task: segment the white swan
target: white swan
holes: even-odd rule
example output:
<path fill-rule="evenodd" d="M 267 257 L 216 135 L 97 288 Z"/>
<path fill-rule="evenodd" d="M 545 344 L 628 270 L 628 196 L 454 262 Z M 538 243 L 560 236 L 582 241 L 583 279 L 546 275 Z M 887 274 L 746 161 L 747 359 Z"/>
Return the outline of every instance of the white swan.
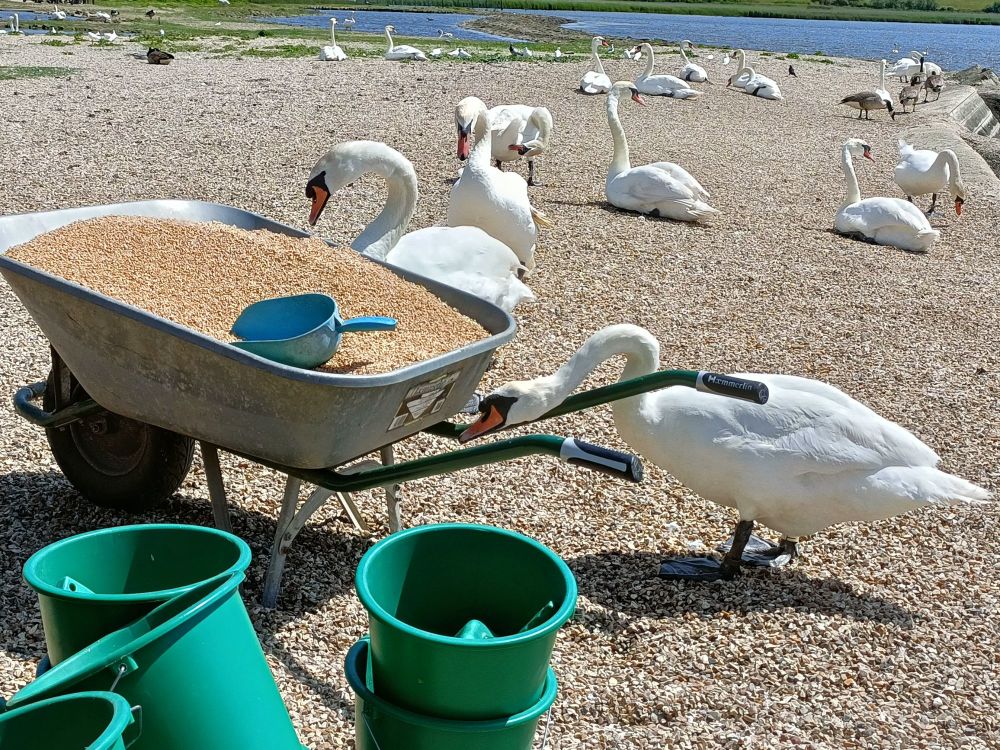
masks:
<path fill-rule="evenodd" d="M 940 152 L 929 150 L 918 150 L 900 139 L 898 145 L 900 161 L 894 170 L 894 181 L 911 202 L 914 197 L 928 194 L 932 194 L 932 202 L 927 214 L 933 213 L 936 206 L 938 193 L 949 187 L 954 203 L 956 214 L 961 215 L 963 206 L 967 196 L 957 157 L 952 150 L 946 149 Z"/>
<path fill-rule="evenodd" d="M 440 28 L 438 31 L 438 37 L 436 37 L 440 39 L 453 38 L 454 34 L 450 32 L 446 32 Z"/>
<path fill-rule="evenodd" d="M 431 227 L 406 233 L 406 228 L 413 215 L 418 197 L 417 177 L 412 164 L 398 152 L 384 144 L 371 141 L 351 141 L 338 144 L 315 164 L 305 194 L 313 201 L 308 222 L 314 226 L 330 196 L 341 188 L 352 183 L 364 174 L 373 172 L 384 177 L 388 188 L 388 198 L 383 210 L 352 243 L 353 248 L 369 256 L 442 282 L 487 300 L 510 312 L 519 302 L 534 299 L 534 295 L 517 277 L 523 268 L 512 250 L 474 226 Z"/>
<path fill-rule="evenodd" d="M 613 159 L 606 180 L 606 197 L 611 204 L 630 211 L 684 221 L 699 221 L 719 212 L 704 201 L 710 194 L 685 170 L 674 163 L 660 162 L 638 167 L 631 167 L 629 149 L 617 110 L 620 94 L 629 91 L 633 100 L 643 105 L 638 89 L 629 82 L 623 81 L 614 84 L 607 101 L 607 116 L 614 143 Z"/>
<path fill-rule="evenodd" d="M 426 56 L 421 50 L 409 45 L 395 45 L 391 36 L 395 29 L 393 25 L 386 25 L 384 32 L 388 45 L 388 49 L 383 58 L 389 60 L 427 60 Z"/>
<path fill-rule="evenodd" d="M 345 28 L 353 28 L 356 23 L 355 12 L 353 9 L 349 18 L 345 17 L 343 24 Z"/>
<path fill-rule="evenodd" d="M 511 104 L 496 106 L 488 110 L 492 140 L 492 157 L 498 170 L 506 162 L 522 158 L 528 158 L 528 186 L 541 185 L 535 178 L 535 159 L 547 151 L 553 124 L 552 116 L 547 108 Z M 469 137 L 476 118 L 485 105 L 478 97 L 466 97 L 456 106 L 455 117 L 458 134 L 457 155 L 462 161 L 469 157 Z"/>
<path fill-rule="evenodd" d="M 534 255 L 538 225 L 547 226 L 548 220 L 530 204 L 525 179 L 513 172 L 501 172 L 490 165 L 492 146 L 491 124 L 484 104 L 480 101 L 474 128 L 477 141 L 463 170 L 451 190 L 447 219 L 448 226 L 477 226 L 512 249 L 524 266 L 530 270 L 534 268 Z"/>
<path fill-rule="evenodd" d="M 347 55 L 336 42 L 335 35 L 335 27 L 337 23 L 336 18 L 330 18 L 331 44 L 321 48 L 319 55 L 319 59 L 325 61 L 342 61 L 347 59 Z"/>
<path fill-rule="evenodd" d="M 680 46 L 680 53 L 685 63 L 678 76 L 683 80 L 689 82 L 708 82 L 708 75 L 704 68 L 696 64 L 689 61 L 684 46 L 693 47 L 692 43 L 688 40 L 683 40 Z"/>
<path fill-rule="evenodd" d="M 886 79 L 887 61 L 883 59 L 879 61 L 880 79 L 880 87 L 875 89 L 875 91 L 883 101 L 890 105 L 894 104 L 892 97 L 886 86 Z"/>
<path fill-rule="evenodd" d="M 903 80 L 909 80 L 910 75 L 908 72 L 911 66 L 915 65 L 919 66 L 920 58 L 925 54 L 914 50 L 909 52 L 908 56 L 900 58 L 894 63 L 888 71 L 890 75 L 896 76 Z"/>
<path fill-rule="evenodd" d="M 646 59 L 644 71 L 635 80 L 635 87 L 642 93 L 650 95 L 682 99 L 692 99 L 702 96 L 703 92 L 692 88 L 684 81 L 674 76 L 663 74 L 653 75 L 655 61 L 652 46 L 646 42 L 632 48 L 632 52 L 640 52 Z"/>
<path fill-rule="evenodd" d="M 622 58 L 630 60 L 637 61 L 642 60 L 642 52 L 635 48 L 627 48 L 623 50 Z"/>
<path fill-rule="evenodd" d="M 706 373 L 699 378 L 699 390 L 676 386 L 620 400 L 613 403 L 614 426 L 630 448 L 709 501 L 738 510 L 739 521 L 733 547 L 721 564 L 702 558 L 664 564 L 661 576 L 705 580 L 735 576 L 755 520 L 783 534 L 782 545 L 756 558 L 759 563 L 783 565 L 796 554 L 795 540 L 838 523 L 884 519 L 920 508 L 960 504 L 978 504 L 991 496 L 986 489 L 935 468 L 940 460 L 934 451 L 903 427 L 885 419 L 836 388 L 818 381 L 789 375 L 741 374 L 734 376 L 761 382 L 769 389 L 765 405 L 709 393 L 714 376 Z M 511 425 L 533 421 L 561 403 L 600 363 L 619 354 L 626 357 L 622 381 L 656 372 L 659 366 L 659 344 L 648 331 L 633 325 L 613 325 L 596 332 L 554 375 L 504 384 L 480 402 L 481 417 L 460 436 L 463 442 Z M 695 567 L 693 574 L 678 571 Z"/>
<path fill-rule="evenodd" d="M 835 228 L 838 233 L 849 235 L 859 234 L 878 244 L 892 246 L 911 251 L 927 251 L 941 235 L 937 230 L 932 229 L 925 215 L 911 203 L 897 198 L 876 197 L 862 200 L 852 156 L 861 155 L 873 161 L 870 145 L 859 139 L 852 138 L 845 141 L 842 150 L 842 166 L 847 182 L 847 196 L 835 217 Z"/>
<path fill-rule="evenodd" d="M 460 47 L 448 53 L 448 56 L 455 57 L 461 59 L 471 59 L 472 55 L 467 51 L 463 48 Z"/>
<path fill-rule="evenodd" d="M 750 66 L 746 64 L 746 56 L 744 50 L 736 50 L 734 54 L 740 59 L 735 75 L 729 79 L 727 86 L 731 85 L 742 90 L 747 94 L 771 100 L 782 100 L 783 98 L 778 85 L 774 80 L 759 74 Z"/>
<path fill-rule="evenodd" d="M 609 46 L 604 37 L 596 36 L 592 39 L 590 69 L 584 74 L 580 82 L 580 90 L 587 94 L 600 94 L 607 93 L 611 88 L 611 81 L 605 71 L 598 53 L 599 46 Z"/>
<path fill-rule="evenodd" d="M 106 42 L 113 43 L 118 39 L 118 34 L 114 31 L 109 32 L 105 32 L 100 34 L 101 40 Z"/>

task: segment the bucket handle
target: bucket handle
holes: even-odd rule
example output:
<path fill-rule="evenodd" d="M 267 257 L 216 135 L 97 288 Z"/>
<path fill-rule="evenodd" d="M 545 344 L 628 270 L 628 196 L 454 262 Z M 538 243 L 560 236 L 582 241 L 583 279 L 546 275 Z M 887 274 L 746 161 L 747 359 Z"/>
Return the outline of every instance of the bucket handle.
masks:
<path fill-rule="evenodd" d="M 135 733 L 131 739 L 126 740 L 124 736 L 125 732 L 123 732 L 122 737 L 125 748 L 129 748 L 141 737 L 143 725 L 142 716 L 143 716 L 141 704 L 131 707 L 132 722 L 129 722 L 134 725 Z M 127 727 L 126 732 L 128 731 Z"/>

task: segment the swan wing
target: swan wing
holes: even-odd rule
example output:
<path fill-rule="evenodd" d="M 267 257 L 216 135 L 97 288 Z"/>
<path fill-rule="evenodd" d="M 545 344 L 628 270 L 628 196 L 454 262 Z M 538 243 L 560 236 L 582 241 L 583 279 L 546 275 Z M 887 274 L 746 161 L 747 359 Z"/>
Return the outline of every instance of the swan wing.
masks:
<path fill-rule="evenodd" d="M 647 166 L 662 170 L 689 188 L 696 194 L 703 198 L 709 198 L 710 194 L 689 172 L 675 163 L 667 162 L 656 162 Z"/>
<path fill-rule="evenodd" d="M 663 170 L 651 165 L 647 165 L 633 168 L 616 176 L 614 180 L 615 189 L 620 194 L 640 203 L 653 204 L 665 201 L 678 201 L 694 199 L 696 196 L 693 190 Z"/>
<path fill-rule="evenodd" d="M 600 93 L 608 93 L 611 89 L 611 83 L 610 79 L 607 75 L 593 71 L 589 71 L 581 78 L 580 87 L 585 93 L 595 94 Z"/>
<path fill-rule="evenodd" d="M 863 200 L 843 208 L 839 213 L 853 228 L 845 231 L 857 231 L 868 235 L 879 230 L 898 227 L 908 229 L 915 233 L 933 231 L 925 215 L 915 206 L 907 201 L 893 198 L 876 197 Z"/>

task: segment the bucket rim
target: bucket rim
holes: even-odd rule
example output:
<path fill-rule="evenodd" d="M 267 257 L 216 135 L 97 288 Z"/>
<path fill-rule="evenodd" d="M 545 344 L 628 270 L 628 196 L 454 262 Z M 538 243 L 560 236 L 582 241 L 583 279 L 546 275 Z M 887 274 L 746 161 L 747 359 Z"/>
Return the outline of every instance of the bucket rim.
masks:
<path fill-rule="evenodd" d="M 52 691 L 69 688 L 141 650 L 173 630 L 178 624 L 195 616 L 203 610 L 219 602 L 238 589 L 245 577 L 241 571 L 230 575 L 224 580 L 218 577 L 205 582 L 164 602 L 145 615 L 103 637 L 47 670 L 15 694 L 8 703 L 8 707 L 16 707 L 33 704 Z M 158 625 L 148 631 L 130 639 L 117 648 L 109 649 L 106 644 L 134 626 L 138 622 L 152 618 L 167 608 L 181 608 Z"/>
<path fill-rule="evenodd" d="M 547 546 L 536 540 L 521 533 L 489 525 L 460 523 L 445 523 L 441 524 L 427 524 L 391 534 L 375 544 L 362 557 L 355 573 L 355 587 L 359 598 L 370 616 L 407 634 L 424 640 L 446 645 L 460 645 L 464 647 L 480 649 L 501 648 L 540 638 L 561 628 L 572 616 L 576 608 L 578 593 L 577 582 L 565 561 Z M 480 640 L 471 640 L 440 634 L 414 627 L 391 614 L 377 602 L 368 584 L 368 570 L 373 559 L 390 547 L 413 536 L 456 530 L 464 530 L 509 537 L 528 544 L 551 560 L 562 575 L 566 588 L 565 596 L 556 611 L 550 618 L 532 629 L 509 635 Z"/>
<path fill-rule="evenodd" d="M 106 743 L 119 738 L 134 720 L 131 707 L 126 699 L 116 693 L 105 691 L 83 691 L 54 697 L 29 703 L 22 706 L 18 706 L 0 714 L 0 723 L 19 715 L 24 715 L 50 705 L 77 700 L 104 700 L 112 704 L 113 712 L 107 726 L 98 737 L 91 741 L 87 747 L 94 747 L 101 743 Z"/>
<path fill-rule="evenodd" d="M 352 689 L 358 698 L 407 723 L 459 733 L 474 733 L 512 728 L 537 720 L 552 706 L 558 694 L 558 682 L 553 668 L 547 669 L 542 696 L 534 705 L 518 713 L 509 716 L 482 720 L 461 720 L 421 714 L 399 706 L 375 694 L 366 685 L 367 659 L 370 642 L 369 637 L 363 637 L 352 646 L 345 659 L 345 674 Z"/>
<path fill-rule="evenodd" d="M 189 524 L 152 523 L 107 527 L 69 536 L 45 546 L 33 553 L 24 564 L 22 575 L 27 584 L 37 592 L 55 598 L 70 601 L 129 603 L 134 602 L 162 602 L 184 593 L 201 584 L 244 571 L 248 568 L 251 560 L 250 546 L 242 539 L 234 534 L 211 527 Z M 239 552 L 237 559 L 229 568 L 209 578 L 188 585 L 155 591 L 124 594 L 111 594 L 76 592 L 57 587 L 42 578 L 37 570 L 46 556 L 59 549 L 70 546 L 80 540 L 118 533 L 140 531 L 182 530 L 222 538 L 234 543 Z"/>

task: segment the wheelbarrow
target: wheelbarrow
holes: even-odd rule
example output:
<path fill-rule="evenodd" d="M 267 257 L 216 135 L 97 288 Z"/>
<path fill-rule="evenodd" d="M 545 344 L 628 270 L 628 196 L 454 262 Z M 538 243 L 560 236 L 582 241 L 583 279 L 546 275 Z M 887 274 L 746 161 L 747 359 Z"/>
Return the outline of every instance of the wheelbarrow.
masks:
<path fill-rule="evenodd" d="M 247 229 L 264 229 L 301 238 L 309 234 L 246 211 L 205 202 L 168 200 L 118 204 L 0 217 L 0 271 L 51 344 L 52 368 L 46 380 L 21 387 L 14 396 L 15 411 L 45 430 L 53 455 L 66 477 L 90 503 L 138 512 L 160 503 L 175 492 L 190 470 L 195 440 L 200 444 L 215 523 L 220 529 L 232 529 L 218 453 L 219 448 L 275 470 L 287 477 L 262 599 L 264 606 L 275 607 L 287 553 L 310 516 L 334 495 L 359 531 L 367 529 L 351 493 L 384 487 L 390 532 L 400 529 L 399 486 L 403 482 L 534 454 L 549 454 L 573 464 L 638 483 L 643 473 L 636 456 L 569 438 L 544 434 L 526 435 L 399 463 L 394 462 L 393 444 L 422 431 L 457 440 L 462 427 L 442 420 L 460 412 L 467 404 L 497 348 L 511 340 L 516 329 L 513 319 L 493 304 L 435 281 L 380 262 L 394 273 L 425 288 L 485 328 L 489 336 L 462 348 L 386 374 L 359 376 L 304 370 L 274 362 L 6 257 L 5 251 L 38 235 L 78 220 L 110 215 L 131 215 L 199 221 L 217 221 Z M 693 371 L 666 371 L 575 396 L 543 419 L 671 385 L 698 387 L 706 381 Z M 725 395 L 745 398 L 746 388 L 713 387 Z M 303 481 L 318 487 L 302 502 L 299 497 Z M 377 452 L 381 461 L 358 459 Z"/>

